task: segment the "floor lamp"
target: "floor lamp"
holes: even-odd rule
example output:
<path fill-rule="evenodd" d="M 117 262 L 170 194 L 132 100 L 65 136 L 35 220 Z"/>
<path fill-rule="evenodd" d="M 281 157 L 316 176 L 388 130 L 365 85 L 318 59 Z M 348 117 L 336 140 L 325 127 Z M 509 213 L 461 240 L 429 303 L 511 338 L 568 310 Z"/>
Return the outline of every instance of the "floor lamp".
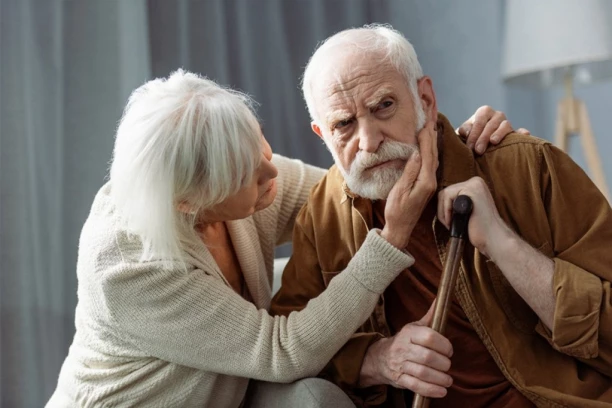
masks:
<path fill-rule="evenodd" d="M 555 144 L 565 152 L 568 148 L 568 138 L 573 134 L 577 134 L 580 138 L 588 168 L 592 179 L 610 202 L 610 196 L 601 161 L 585 104 L 574 96 L 574 86 L 612 77 L 612 3 L 607 0 L 506 0 L 505 19 L 505 38 L 502 74 L 506 83 L 524 85 L 532 87 L 550 87 L 561 85 L 565 86 L 565 97 L 558 103 L 556 126 Z"/>

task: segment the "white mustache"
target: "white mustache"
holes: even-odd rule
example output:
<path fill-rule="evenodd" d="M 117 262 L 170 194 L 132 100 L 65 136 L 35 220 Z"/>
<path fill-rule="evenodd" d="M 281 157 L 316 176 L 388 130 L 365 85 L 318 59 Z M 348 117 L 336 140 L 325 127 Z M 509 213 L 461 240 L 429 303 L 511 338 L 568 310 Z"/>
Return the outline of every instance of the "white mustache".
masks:
<path fill-rule="evenodd" d="M 419 150 L 418 144 L 408 144 L 395 141 L 387 141 L 382 143 L 377 152 L 373 153 L 363 152 L 359 152 L 350 167 L 350 174 L 357 176 L 372 167 L 393 160 L 400 159 L 406 161 L 409 159 L 414 152 Z"/>

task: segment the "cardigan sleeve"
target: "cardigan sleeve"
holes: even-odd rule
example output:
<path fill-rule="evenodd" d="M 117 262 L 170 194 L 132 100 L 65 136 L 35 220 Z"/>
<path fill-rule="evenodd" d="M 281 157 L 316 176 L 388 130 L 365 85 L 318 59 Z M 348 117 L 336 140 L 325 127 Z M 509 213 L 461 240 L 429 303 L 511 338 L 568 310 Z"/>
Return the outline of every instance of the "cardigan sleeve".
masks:
<path fill-rule="evenodd" d="M 413 258 L 392 246 L 380 236 L 378 230 L 372 230 L 369 234 L 363 246 L 350 263 L 344 273 L 340 274 L 321 295 L 309 301 L 305 308 L 288 316 L 270 316 L 266 310 L 260 310 L 237 294 L 220 280 L 215 271 L 190 270 L 167 268 L 156 262 L 143 262 L 120 263 L 105 270 L 101 284 L 103 298 L 99 305 L 106 308 L 117 334 L 148 355 L 178 364 L 216 373 L 279 382 L 290 382 L 303 377 L 316 375 L 371 313 L 381 293 L 398 274 L 413 263 Z"/>

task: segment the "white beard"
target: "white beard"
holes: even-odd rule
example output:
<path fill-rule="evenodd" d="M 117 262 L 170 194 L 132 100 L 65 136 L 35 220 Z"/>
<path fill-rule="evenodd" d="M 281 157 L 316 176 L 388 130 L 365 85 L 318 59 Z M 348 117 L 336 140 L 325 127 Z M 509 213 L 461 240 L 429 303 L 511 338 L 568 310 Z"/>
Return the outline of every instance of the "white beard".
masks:
<path fill-rule="evenodd" d="M 418 144 L 410 144 L 393 141 L 385 141 L 380 146 L 376 153 L 359 152 L 348 171 L 342 167 L 334 150 L 330 149 L 335 161 L 349 188 L 352 192 L 362 197 L 374 200 L 385 200 L 388 196 L 391 190 L 402 174 L 404 169 L 400 168 L 387 167 L 380 169 L 374 169 L 366 172 L 367 169 L 378 164 L 393 160 L 399 159 L 406 162 L 414 152 L 419 150 Z"/>

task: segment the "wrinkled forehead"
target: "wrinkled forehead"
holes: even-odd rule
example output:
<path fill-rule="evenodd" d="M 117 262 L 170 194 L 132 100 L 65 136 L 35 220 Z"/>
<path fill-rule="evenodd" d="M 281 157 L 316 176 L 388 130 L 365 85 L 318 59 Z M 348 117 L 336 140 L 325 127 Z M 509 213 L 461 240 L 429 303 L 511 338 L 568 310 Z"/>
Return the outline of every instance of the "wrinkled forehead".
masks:
<path fill-rule="evenodd" d="M 378 94 L 387 92 L 394 85 L 398 85 L 393 82 L 403 78 L 391 64 L 383 61 L 382 53 L 360 52 L 353 50 L 341 50 L 336 53 L 328 53 L 328 57 L 318 65 L 316 73 L 311 84 L 311 88 L 314 104 L 320 118 L 324 119 L 328 110 L 349 103 L 366 103 L 371 99 L 379 98 Z"/>

